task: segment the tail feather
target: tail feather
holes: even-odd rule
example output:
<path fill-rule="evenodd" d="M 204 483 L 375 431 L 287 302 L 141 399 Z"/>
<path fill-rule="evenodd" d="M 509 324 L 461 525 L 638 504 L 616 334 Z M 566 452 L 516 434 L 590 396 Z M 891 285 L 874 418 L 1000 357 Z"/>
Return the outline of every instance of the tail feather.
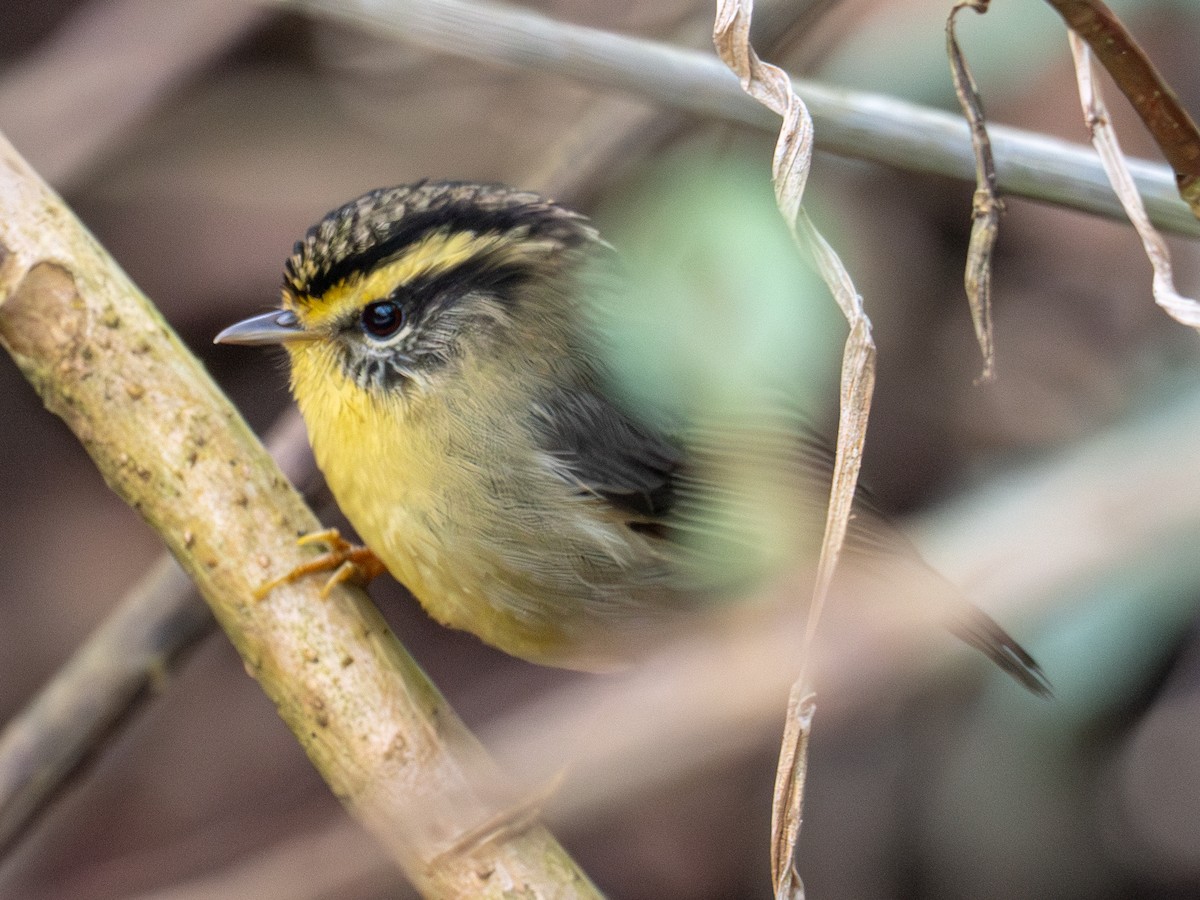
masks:
<path fill-rule="evenodd" d="M 847 547 L 862 570 L 887 578 L 889 585 L 900 586 L 897 601 L 914 604 L 914 609 L 924 609 L 936 616 L 954 634 L 970 646 L 978 650 L 1021 685 L 1040 697 L 1053 697 L 1051 684 L 1038 663 L 1000 624 L 969 601 L 958 588 L 925 561 L 916 548 L 902 532 L 871 507 L 865 505 L 853 521 Z"/>
<path fill-rule="evenodd" d="M 951 630 L 966 643 L 982 652 L 1000 668 L 1033 693 L 1046 698 L 1053 696 L 1052 686 L 1041 668 L 1031 655 L 992 618 L 976 607 L 964 602 L 962 606 L 962 614 L 951 626 Z"/>

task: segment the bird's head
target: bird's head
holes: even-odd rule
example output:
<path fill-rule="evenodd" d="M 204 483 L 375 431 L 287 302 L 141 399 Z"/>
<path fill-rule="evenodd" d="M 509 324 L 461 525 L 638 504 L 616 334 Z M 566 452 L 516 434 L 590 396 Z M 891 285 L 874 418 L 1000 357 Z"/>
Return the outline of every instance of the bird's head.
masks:
<path fill-rule="evenodd" d="M 508 344 L 524 353 L 545 349 L 528 345 L 540 335 L 553 344 L 568 342 L 554 335 L 571 330 L 569 304 L 582 263 L 602 244 L 593 228 L 580 215 L 535 195 L 501 186 L 451 182 L 426 182 L 372 191 L 331 212 L 309 230 L 287 261 L 280 308 L 235 324 L 216 336 L 219 343 L 283 344 L 292 356 L 294 385 L 300 369 L 332 375 L 365 391 L 397 393 L 434 389 L 442 378 L 451 377 L 461 359 Z"/>

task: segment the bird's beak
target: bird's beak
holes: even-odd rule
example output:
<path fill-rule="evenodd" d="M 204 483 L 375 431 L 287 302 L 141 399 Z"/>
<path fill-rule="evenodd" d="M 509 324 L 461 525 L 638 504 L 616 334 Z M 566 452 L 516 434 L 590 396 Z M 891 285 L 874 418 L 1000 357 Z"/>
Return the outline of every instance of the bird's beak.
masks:
<path fill-rule="evenodd" d="M 272 311 L 249 318 L 230 326 L 219 333 L 214 339 L 214 343 L 253 345 L 265 345 L 280 344 L 292 341 L 313 339 L 317 336 L 305 330 L 294 312 L 287 310 L 272 310 Z"/>

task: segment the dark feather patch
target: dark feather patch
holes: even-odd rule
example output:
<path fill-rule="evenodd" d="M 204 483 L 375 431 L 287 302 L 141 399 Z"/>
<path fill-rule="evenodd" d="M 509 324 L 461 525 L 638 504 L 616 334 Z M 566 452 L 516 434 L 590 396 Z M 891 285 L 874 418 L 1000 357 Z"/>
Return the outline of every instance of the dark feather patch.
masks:
<path fill-rule="evenodd" d="M 683 464 L 683 455 L 676 445 L 653 429 L 640 424 L 611 402 L 594 391 L 557 388 L 535 407 L 534 421 L 539 448 L 553 457 L 570 479 L 578 484 L 582 491 L 602 497 L 617 507 L 636 516 L 652 519 L 664 517 L 675 504 L 675 483 Z"/>

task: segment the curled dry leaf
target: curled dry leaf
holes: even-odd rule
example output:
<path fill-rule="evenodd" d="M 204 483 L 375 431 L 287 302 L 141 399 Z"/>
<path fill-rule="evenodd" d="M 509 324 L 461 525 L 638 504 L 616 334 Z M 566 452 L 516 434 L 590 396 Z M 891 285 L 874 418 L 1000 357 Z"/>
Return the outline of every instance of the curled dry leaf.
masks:
<path fill-rule="evenodd" d="M 1078 34 L 1071 30 L 1069 37 L 1084 114 L 1091 137 L 1114 189 L 1139 235 L 1154 272 L 1152 286 L 1155 302 L 1180 323 L 1200 329 L 1200 302 L 1180 295 L 1174 285 L 1169 251 L 1163 238 L 1150 222 L 1113 128 L 1099 88 L 1094 79 L 1094 65 L 1089 47 Z"/>
<path fill-rule="evenodd" d="M 958 13 L 965 7 L 982 14 L 986 12 L 989 4 L 988 0 L 963 0 L 952 8 L 946 22 L 947 50 L 956 93 L 969 125 L 975 162 L 976 189 L 972 206 L 972 227 L 965 269 L 964 282 L 978 343 L 983 357 L 983 368 L 979 381 L 992 381 L 995 376 L 994 342 L 991 309 L 991 283 L 992 257 L 1003 207 L 998 191 L 995 164 L 978 87 L 957 41 L 955 23 Z"/>
<path fill-rule="evenodd" d="M 812 612 L 813 624 L 817 620 L 843 543 L 859 470 L 874 380 L 875 347 L 862 301 L 839 257 L 802 212 L 801 203 L 812 154 L 812 122 L 806 108 L 792 87 L 784 70 L 760 60 L 748 41 L 753 3 L 736 0 L 720 0 L 715 23 L 714 43 L 720 56 L 740 80 L 746 92 L 785 118 L 773 158 L 773 182 L 778 204 L 795 239 L 813 254 L 818 268 L 851 326 L 844 353 L 840 395 L 842 400 L 830 512 L 822 548 Z"/>
<path fill-rule="evenodd" d="M 774 795 L 772 822 L 771 871 L 776 900 L 803 900 L 804 894 L 803 884 L 795 865 L 795 849 L 802 821 L 803 803 L 803 789 L 807 766 L 807 748 L 815 707 L 815 695 L 808 693 L 798 681 L 790 694 L 781 753 L 778 764 Z"/>
<path fill-rule="evenodd" d="M 813 130 L 810 114 L 783 69 L 761 61 L 749 42 L 753 0 L 718 0 L 713 42 L 721 58 L 738 77 L 745 92 L 784 118 L 773 156 L 772 171 L 776 201 L 795 240 L 810 251 L 851 328 L 843 354 L 838 435 L 830 500 L 802 658 L 807 661 L 812 641 L 846 535 L 858 477 L 874 382 L 875 347 L 862 301 L 840 259 L 803 211 L 801 199 L 811 165 Z M 793 689 L 777 776 L 772 822 L 772 874 L 776 898 L 802 898 L 803 888 L 793 862 L 800 827 L 808 734 L 815 705 L 802 670 Z"/>

